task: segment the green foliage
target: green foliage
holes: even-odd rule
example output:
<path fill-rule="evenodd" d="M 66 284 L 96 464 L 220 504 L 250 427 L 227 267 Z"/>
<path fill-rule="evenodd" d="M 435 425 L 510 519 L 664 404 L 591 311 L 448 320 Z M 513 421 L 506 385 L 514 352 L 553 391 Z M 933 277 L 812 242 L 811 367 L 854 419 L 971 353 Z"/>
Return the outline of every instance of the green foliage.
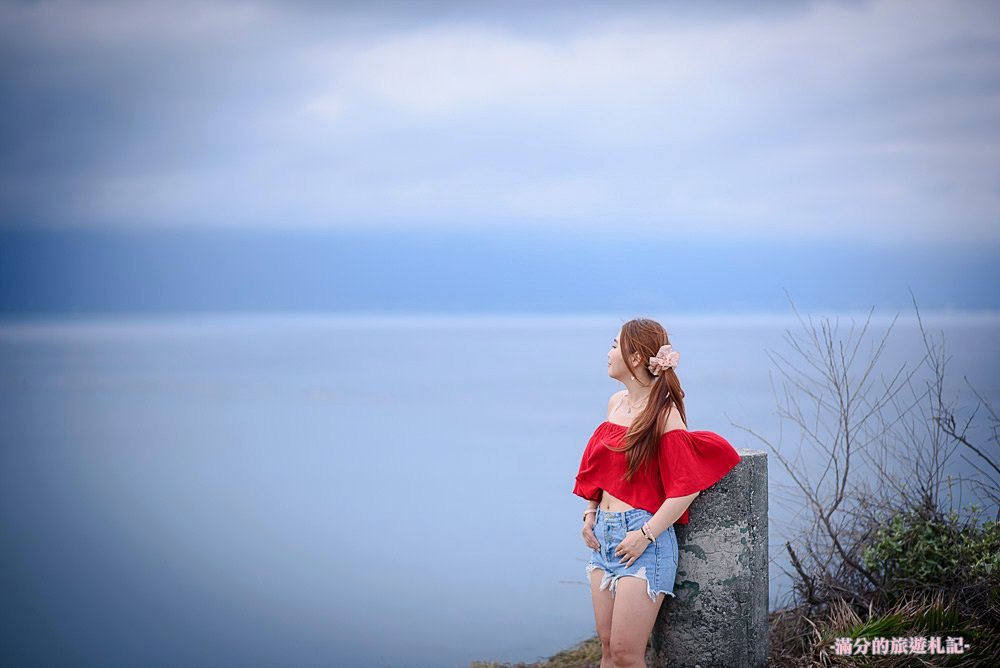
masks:
<path fill-rule="evenodd" d="M 891 637 L 926 634 L 947 635 L 958 635 L 975 639 L 980 635 L 973 620 L 965 618 L 955 611 L 947 608 L 929 605 L 909 615 L 899 614 L 887 614 L 873 617 L 866 621 L 841 629 L 834 635 L 839 637 L 864 638 Z"/>
<path fill-rule="evenodd" d="M 877 530 L 874 541 L 864 549 L 863 558 L 867 568 L 883 577 L 886 586 L 907 589 L 951 588 L 958 582 L 980 581 L 984 583 L 997 580 L 1000 575 L 1000 524 L 988 521 L 979 526 L 976 520 L 977 507 L 971 505 L 972 519 L 963 524 L 953 511 L 946 516 L 927 516 L 915 510 L 905 511 L 892 517 L 886 525 Z"/>

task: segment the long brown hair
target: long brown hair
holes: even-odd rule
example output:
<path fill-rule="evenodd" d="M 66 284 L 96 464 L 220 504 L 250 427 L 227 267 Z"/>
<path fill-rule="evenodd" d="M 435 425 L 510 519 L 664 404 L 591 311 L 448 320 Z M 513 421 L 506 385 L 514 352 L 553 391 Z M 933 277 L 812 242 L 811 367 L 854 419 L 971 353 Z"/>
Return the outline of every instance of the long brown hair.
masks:
<path fill-rule="evenodd" d="M 673 368 L 667 368 L 654 377 L 646 405 L 643 410 L 632 422 L 625 434 L 625 446 L 615 451 L 626 451 L 628 466 L 624 480 L 630 480 L 637 469 L 656 456 L 662 433 L 671 407 L 676 407 L 686 425 L 687 420 L 680 381 Z M 661 347 L 670 343 L 666 330 L 656 321 L 644 318 L 636 318 L 622 325 L 619 343 L 623 360 L 631 375 L 639 377 L 629 359 L 636 353 L 640 354 L 640 364 L 646 366 L 650 357 L 655 356 Z"/>

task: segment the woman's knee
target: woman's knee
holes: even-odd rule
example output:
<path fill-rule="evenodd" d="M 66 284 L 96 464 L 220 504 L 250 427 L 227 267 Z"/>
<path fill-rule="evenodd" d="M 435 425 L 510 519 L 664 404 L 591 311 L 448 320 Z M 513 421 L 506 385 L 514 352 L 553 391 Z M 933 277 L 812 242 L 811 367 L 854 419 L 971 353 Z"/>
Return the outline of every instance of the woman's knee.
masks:
<path fill-rule="evenodd" d="M 611 644 L 611 638 L 610 632 L 606 635 L 599 633 L 600 642 L 601 642 L 602 657 L 610 659 L 612 657 Z"/>
<path fill-rule="evenodd" d="M 596 627 L 597 634 L 601 643 L 603 657 L 610 657 L 612 636 L 611 627 L 611 620 L 609 615 L 606 623 L 599 623 Z"/>
<path fill-rule="evenodd" d="M 613 636 L 610 641 L 608 650 L 613 662 L 615 665 L 630 666 L 637 662 L 642 665 L 640 660 L 643 656 L 645 652 L 645 646 L 640 648 L 635 646 L 631 639 L 627 639 L 623 637 Z"/>

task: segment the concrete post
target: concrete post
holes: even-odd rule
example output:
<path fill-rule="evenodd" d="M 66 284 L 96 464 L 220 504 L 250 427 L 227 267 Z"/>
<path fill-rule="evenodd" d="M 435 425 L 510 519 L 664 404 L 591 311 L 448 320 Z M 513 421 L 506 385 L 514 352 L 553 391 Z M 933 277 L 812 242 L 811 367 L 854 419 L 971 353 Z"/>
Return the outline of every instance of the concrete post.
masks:
<path fill-rule="evenodd" d="M 653 666 L 677 668 L 757 668 L 765 666 L 768 649 L 768 517 L 767 457 L 764 451 L 737 449 L 742 459 L 724 478 L 700 495 L 690 507 L 690 524 L 674 526 L 679 546 L 679 559 L 674 591 L 677 598 L 666 597 L 662 605 L 651 636 Z"/>

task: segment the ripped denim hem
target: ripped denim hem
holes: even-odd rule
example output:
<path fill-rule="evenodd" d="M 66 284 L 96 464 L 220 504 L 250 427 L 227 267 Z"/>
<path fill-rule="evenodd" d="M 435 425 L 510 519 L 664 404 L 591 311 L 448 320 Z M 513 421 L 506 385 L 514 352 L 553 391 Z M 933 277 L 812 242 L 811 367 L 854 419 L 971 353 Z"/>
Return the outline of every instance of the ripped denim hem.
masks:
<path fill-rule="evenodd" d="M 588 581 L 593 570 L 598 569 L 603 571 L 604 573 L 599 589 L 601 591 L 609 589 L 613 598 L 615 597 L 618 580 L 622 577 L 637 577 L 646 581 L 647 585 L 647 594 L 655 604 L 657 593 L 663 593 L 671 597 L 677 597 L 673 592 L 664 590 L 659 592 L 654 592 L 647 576 L 645 566 L 641 567 L 636 573 L 628 574 L 623 574 L 615 576 L 605 571 L 595 564 L 588 563 L 586 567 L 586 573 Z"/>

